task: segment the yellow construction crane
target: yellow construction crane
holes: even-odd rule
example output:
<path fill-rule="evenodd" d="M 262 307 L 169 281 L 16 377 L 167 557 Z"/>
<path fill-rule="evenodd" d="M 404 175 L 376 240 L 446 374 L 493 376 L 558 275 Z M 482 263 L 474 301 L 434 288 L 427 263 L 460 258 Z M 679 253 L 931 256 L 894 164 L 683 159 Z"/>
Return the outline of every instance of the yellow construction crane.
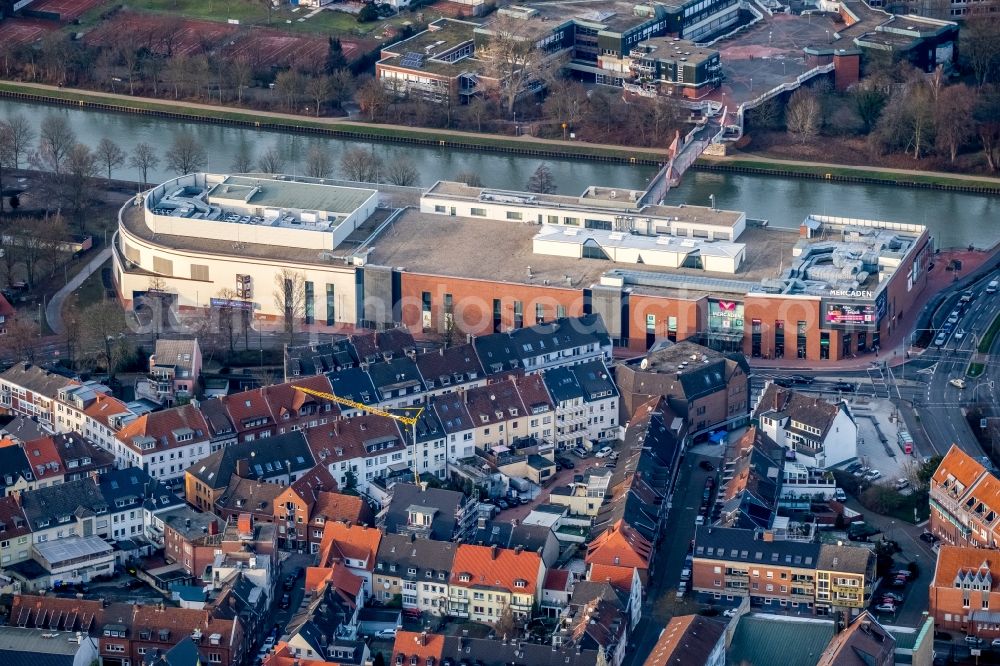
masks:
<path fill-rule="evenodd" d="M 342 405 L 354 408 L 374 415 L 392 419 L 410 427 L 412 434 L 412 447 L 411 456 L 415 482 L 419 488 L 420 482 L 417 461 L 416 449 L 417 439 L 417 431 L 416 427 L 420 416 L 425 409 L 421 407 L 411 407 L 395 408 L 401 411 L 416 413 L 412 416 L 393 413 L 329 393 L 301 386 L 294 386 L 293 388 L 306 394 Z"/>

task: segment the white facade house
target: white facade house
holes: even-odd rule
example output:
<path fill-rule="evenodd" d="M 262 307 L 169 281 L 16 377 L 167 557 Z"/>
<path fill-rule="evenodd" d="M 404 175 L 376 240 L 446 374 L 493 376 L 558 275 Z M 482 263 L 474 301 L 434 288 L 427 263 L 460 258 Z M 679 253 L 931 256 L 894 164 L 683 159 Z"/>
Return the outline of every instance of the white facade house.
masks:
<path fill-rule="evenodd" d="M 89 583 L 94 577 L 114 574 L 114 549 L 101 538 L 96 536 L 73 536 L 54 541 L 34 544 L 33 557 L 50 575 L 53 581 L 58 580 L 67 583 Z"/>
<path fill-rule="evenodd" d="M 543 376 L 547 389 L 555 404 L 555 437 L 557 448 L 566 449 L 584 445 L 584 441 L 597 442 L 616 438 L 619 428 L 618 420 L 619 392 L 603 361 L 598 360 L 546 371 Z"/>
<path fill-rule="evenodd" d="M 185 470 L 199 460 L 211 453 L 210 439 L 206 423 L 200 411 L 191 404 L 143 415 L 129 422 L 117 432 L 114 454 L 118 468 L 134 466 L 144 470 L 155 479 L 166 481 L 182 479 Z"/>
<path fill-rule="evenodd" d="M 116 449 L 115 434 L 122 425 L 135 418 L 135 414 L 129 410 L 125 403 L 110 395 L 110 389 L 94 382 L 88 382 L 78 386 L 69 386 L 60 390 L 55 405 L 55 427 L 57 432 L 75 432 L 112 454 Z"/>
<path fill-rule="evenodd" d="M 785 389 L 772 383 L 763 392 L 753 414 L 762 431 L 778 444 L 792 452 L 788 457 L 806 467 L 826 469 L 857 456 L 858 428 L 845 402 L 833 403 Z"/>

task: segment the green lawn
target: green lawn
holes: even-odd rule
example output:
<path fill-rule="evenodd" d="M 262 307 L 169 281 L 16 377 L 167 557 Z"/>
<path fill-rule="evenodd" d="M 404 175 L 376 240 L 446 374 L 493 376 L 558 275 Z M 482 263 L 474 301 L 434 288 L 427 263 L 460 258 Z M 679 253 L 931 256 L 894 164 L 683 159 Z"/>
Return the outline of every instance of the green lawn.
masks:
<path fill-rule="evenodd" d="M 979 343 L 978 350 L 981 353 L 989 353 L 996 337 L 1000 331 L 1000 314 L 998 314 L 992 322 L 989 328 Z"/>
<path fill-rule="evenodd" d="M 967 370 L 967 376 L 974 378 L 976 378 L 982 375 L 985 369 L 985 364 L 981 363 L 975 363 L 970 363 L 970 364 Z"/>

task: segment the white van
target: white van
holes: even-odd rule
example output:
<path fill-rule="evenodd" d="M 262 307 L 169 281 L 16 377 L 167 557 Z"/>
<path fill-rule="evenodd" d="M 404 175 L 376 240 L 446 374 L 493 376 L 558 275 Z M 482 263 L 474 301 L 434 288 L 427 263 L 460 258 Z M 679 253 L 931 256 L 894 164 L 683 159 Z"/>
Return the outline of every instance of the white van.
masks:
<path fill-rule="evenodd" d="M 996 280 L 992 280 L 994 281 L 989 282 L 986 289 L 986 293 L 990 294 L 997 292 L 1000 287 L 1000 281 Z"/>

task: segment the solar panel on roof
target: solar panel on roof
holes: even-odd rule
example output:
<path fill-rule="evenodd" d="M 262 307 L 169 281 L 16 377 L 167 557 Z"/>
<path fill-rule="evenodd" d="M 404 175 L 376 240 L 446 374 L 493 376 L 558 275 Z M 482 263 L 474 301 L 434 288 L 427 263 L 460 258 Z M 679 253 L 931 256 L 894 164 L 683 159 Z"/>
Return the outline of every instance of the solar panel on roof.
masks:
<path fill-rule="evenodd" d="M 407 52 L 403 57 L 400 64 L 405 67 L 416 67 L 418 68 L 422 66 L 424 58 L 423 54 L 412 52 Z"/>

